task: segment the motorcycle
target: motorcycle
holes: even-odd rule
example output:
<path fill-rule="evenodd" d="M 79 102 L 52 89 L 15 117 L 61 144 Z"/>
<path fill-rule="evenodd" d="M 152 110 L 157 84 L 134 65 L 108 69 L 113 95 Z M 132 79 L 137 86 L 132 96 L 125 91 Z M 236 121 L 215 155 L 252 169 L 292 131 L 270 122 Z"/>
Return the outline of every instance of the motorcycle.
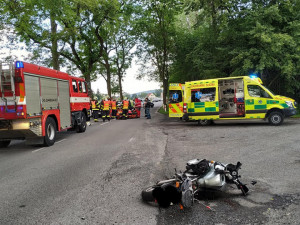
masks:
<path fill-rule="evenodd" d="M 139 118 L 140 118 L 140 110 L 136 108 L 131 108 L 133 109 L 129 109 L 128 112 L 128 119 Z M 123 111 L 121 107 L 120 106 L 117 110 L 116 118 L 118 119 L 122 119 L 123 117 Z"/>
<path fill-rule="evenodd" d="M 237 188 L 241 190 L 242 193 L 245 197 L 249 190 L 246 185 L 239 180 L 240 176 L 238 172 L 242 164 L 238 161 L 236 165 L 232 164 L 225 164 L 215 161 L 209 161 L 205 159 L 200 160 L 198 159 L 194 159 L 187 162 L 186 169 L 184 172 L 177 173 L 176 168 L 174 177 L 171 179 L 159 181 L 154 185 L 143 190 L 141 194 L 142 198 L 145 202 L 156 202 L 161 207 L 166 208 L 172 204 L 180 204 L 180 207 L 185 208 L 190 208 L 196 199 L 195 197 L 201 194 L 201 192 L 209 190 L 214 191 L 225 191 L 227 184 L 235 184 Z"/>

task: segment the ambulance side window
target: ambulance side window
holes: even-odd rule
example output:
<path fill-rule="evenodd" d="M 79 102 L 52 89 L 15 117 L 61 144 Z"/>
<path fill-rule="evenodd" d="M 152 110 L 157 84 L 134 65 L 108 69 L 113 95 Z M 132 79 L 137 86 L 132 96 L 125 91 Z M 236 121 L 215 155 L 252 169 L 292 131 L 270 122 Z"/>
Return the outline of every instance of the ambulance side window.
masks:
<path fill-rule="evenodd" d="M 170 91 L 169 92 L 169 103 L 177 103 L 182 102 L 182 94 L 181 90 L 172 90 Z"/>
<path fill-rule="evenodd" d="M 211 102 L 215 101 L 216 88 L 205 88 L 201 89 L 193 89 L 191 92 L 191 101 L 194 102 Z"/>
<path fill-rule="evenodd" d="M 76 80 L 72 80 L 73 91 L 76 92 L 78 92 L 78 88 Z"/>
<path fill-rule="evenodd" d="M 271 96 L 263 89 L 259 86 L 257 85 L 248 85 L 248 92 L 251 97 L 258 97 L 267 98 L 271 98 Z"/>

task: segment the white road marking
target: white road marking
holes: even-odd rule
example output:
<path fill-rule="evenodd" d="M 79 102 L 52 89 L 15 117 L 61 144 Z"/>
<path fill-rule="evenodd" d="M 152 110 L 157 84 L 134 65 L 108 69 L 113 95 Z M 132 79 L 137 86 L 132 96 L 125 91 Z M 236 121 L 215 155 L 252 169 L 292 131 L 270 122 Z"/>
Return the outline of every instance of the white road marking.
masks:
<path fill-rule="evenodd" d="M 44 149 L 45 147 L 41 148 L 40 148 L 36 150 L 32 151 L 32 153 L 34 153 Z"/>
<path fill-rule="evenodd" d="M 35 153 L 47 148 L 43 147 L 32 151 L 32 153 Z M 63 139 L 57 142 L 54 143 L 57 144 L 66 140 L 68 139 Z"/>
<path fill-rule="evenodd" d="M 101 126 L 109 123 L 110 122 L 106 122 L 102 124 L 101 125 Z"/>
<path fill-rule="evenodd" d="M 127 142 L 131 142 L 135 140 L 135 138 L 134 137 L 130 138 L 131 139 Z"/>
<path fill-rule="evenodd" d="M 55 143 L 59 143 L 65 141 L 67 139 L 63 139 L 57 142 Z"/>

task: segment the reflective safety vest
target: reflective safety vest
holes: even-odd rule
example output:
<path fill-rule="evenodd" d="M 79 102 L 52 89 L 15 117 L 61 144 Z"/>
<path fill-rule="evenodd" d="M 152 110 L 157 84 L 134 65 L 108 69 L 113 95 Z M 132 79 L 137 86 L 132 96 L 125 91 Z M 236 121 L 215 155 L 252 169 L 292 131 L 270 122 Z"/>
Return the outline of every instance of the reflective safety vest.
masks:
<path fill-rule="evenodd" d="M 96 102 L 95 101 L 91 101 L 92 109 L 95 109 L 96 107 Z"/>
<path fill-rule="evenodd" d="M 123 100 L 123 109 L 128 109 L 129 105 L 129 101 L 125 100 Z"/>
<path fill-rule="evenodd" d="M 110 105 L 110 101 L 103 101 L 103 110 L 109 110 Z"/>
<path fill-rule="evenodd" d="M 137 99 L 135 99 L 135 107 L 137 108 L 141 108 L 141 100 Z"/>
<path fill-rule="evenodd" d="M 112 110 L 116 110 L 117 109 L 116 106 L 116 101 L 111 101 L 112 109 Z"/>

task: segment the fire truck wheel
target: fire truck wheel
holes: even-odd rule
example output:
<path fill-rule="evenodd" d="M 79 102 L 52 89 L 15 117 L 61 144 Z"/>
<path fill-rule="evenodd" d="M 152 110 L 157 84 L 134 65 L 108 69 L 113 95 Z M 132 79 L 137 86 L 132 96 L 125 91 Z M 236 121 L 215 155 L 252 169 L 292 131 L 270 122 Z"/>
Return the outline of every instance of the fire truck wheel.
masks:
<path fill-rule="evenodd" d="M 80 119 L 81 117 L 81 124 L 77 126 L 77 130 L 76 128 L 77 133 L 82 133 L 86 131 L 87 124 L 86 120 L 86 116 L 84 112 L 81 112 Z"/>
<path fill-rule="evenodd" d="M 0 141 L 0 148 L 4 148 L 8 147 L 11 141 L 12 140 L 6 140 L 4 141 Z"/>
<path fill-rule="evenodd" d="M 49 117 L 48 117 L 46 121 L 45 131 L 44 144 L 46 146 L 52 146 L 55 142 L 57 128 L 56 130 L 56 124 L 53 118 Z"/>

